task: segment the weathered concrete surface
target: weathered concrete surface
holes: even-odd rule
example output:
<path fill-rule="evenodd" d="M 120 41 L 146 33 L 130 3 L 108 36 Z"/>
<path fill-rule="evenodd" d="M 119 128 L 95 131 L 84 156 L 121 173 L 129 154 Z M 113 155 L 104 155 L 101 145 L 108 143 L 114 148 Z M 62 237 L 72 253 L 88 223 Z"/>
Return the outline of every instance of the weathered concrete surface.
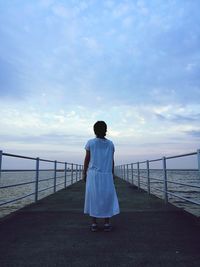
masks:
<path fill-rule="evenodd" d="M 121 214 L 113 217 L 112 222 L 114 227 L 113 232 L 107 233 L 100 231 L 96 233 L 90 232 L 88 227 L 90 222 L 89 217 L 83 214 L 84 188 L 84 182 L 79 182 L 65 190 L 63 190 L 21 210 L 16 214 L 0 223 L 0 266 L 39 266 L 43 267 L 48 266 L 132 266 L 150 266 L 155 267 L 159 266 L 178 267 L 200 267 L 200 242 L 199 221 L 170 205 L 165 205 L 162 201 L 155 197 L 146 195 L 147 193 L 140 191 L 121 180 L 117 179 L 115 181 L 121 208 Z"/>

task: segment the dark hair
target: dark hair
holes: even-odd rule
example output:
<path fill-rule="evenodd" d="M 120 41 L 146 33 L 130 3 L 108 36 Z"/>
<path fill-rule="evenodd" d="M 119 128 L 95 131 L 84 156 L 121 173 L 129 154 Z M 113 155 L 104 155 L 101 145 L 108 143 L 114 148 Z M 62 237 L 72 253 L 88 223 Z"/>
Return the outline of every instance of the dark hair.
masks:
<path fill-rule="evenodd" d="M 95 135 L 96 135 L 96 137 L 100 138 L 104 138 L 106 135 L 107 130 L 107 126 L 105 122 L 103 121 L 97 121 L 94 125 L 93 127 Z"/>

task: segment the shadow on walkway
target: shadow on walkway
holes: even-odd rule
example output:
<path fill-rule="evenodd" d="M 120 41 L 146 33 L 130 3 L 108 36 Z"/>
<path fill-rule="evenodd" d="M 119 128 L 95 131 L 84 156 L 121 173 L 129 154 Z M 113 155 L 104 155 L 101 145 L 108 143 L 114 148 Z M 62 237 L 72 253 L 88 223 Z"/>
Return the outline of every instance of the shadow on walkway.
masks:
<path fill-rule="evenodd" d="M 83 214 L 84 194 L 84 183 L 81 181 L 42 200 L 37 203 L 22 209 L 8 219 L 4 220 L 0 223 L 0 266 L 39 266 L 43 267 L 48 266 L 134 266 L 150 266 L 155 267 L 159 266 L 180 267 L 200 267 L 200 243 L 199 220 L 170 205 L 165 205 L 163 201 L 142 191 L 128 184 L 120 179 L 116 178 L 115 183 L 120 203 L 121 213 L 111 219 L 114 228 L 112 232 L 108 233 L 101 231 L 94 233 L 89 231 L 90 218 Z M 99 224 L 103 226 L 103 221 L 100 219 Z"/>

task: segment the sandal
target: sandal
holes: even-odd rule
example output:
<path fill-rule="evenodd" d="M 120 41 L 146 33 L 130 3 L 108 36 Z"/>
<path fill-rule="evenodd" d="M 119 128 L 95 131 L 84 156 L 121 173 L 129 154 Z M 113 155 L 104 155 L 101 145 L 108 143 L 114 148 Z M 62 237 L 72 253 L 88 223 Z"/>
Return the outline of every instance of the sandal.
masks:
<path fill-rule="evenodd" d="M 97 224 L 92 224 L 90 228 L 91 231 L 93 232 L 97 232 L 98 230 Z"/>
<path fill-rule="evenodd" d="M 104 224 L 104 232 L 110 232 L 112 230 L 112 226 L 109 224 Z"/>

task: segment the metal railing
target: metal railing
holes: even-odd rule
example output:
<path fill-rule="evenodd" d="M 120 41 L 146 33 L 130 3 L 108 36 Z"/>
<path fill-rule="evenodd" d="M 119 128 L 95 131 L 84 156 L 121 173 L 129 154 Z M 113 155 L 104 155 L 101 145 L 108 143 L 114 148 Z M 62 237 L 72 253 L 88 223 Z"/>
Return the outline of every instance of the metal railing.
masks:
<path fill-rule="evenodd" d="M 0 195 L 2 190 L 30 185 L 33 185 L 33 191 L 30 193 L 16 197 L 16 198 L 3 201 L 1 199 L 0 206 L 3 206 L 29 197 L 34 195 L 34 201 L 37 202 L 39 198 L 39 193 L 52 189 L 53 189 L 53 193 L 62 189 L 82 179 L 82 175 L 83 165 L 53 160 L 44 159 L 37 157 L 37 158 L 18 155 L 7 153 L 0 151 L 0 183 L 1 181 L 1 177 L 3 173 L 9 172 L 13 173 L 20 172 L 33 172 L 34 177 L 34 181 L 24 182 L 20 182 L 7 185 L 0 185 Z M 18 158 L 27 160 L 35 162 L 35 169 L 2 169 L 2 162 L 4 157 Z M 53 177 L 40 179 L 41 172 L 48 172 L 46 171 L 53 173 Z M 52 181 L 53 185 L 40 189 L 39 188 L 40 183 L 43 183 L 48 181 Z M 40 167 L 42 162 L 53 164 L 53 168 L 44 169 Z M 58 169 L 57 164 L 63 166 Z M 62 179 L 62 182 L 58 181 Z M 23 190 L 20 191 L 23 192 Z"/>
<path fill-rule="evenodd" d="M 200 197 L 198 201 L 190 198 L 192 197 L 184 197 L 179 194 L 175 193 L 172 186 L 179 186 L 179 187 L 183 186 L 189 188 L 196 188 L 199 195 L 200 196 L 200 154 L 200 149 L 196 152 L 168 157 L 164 157 L 156 159 L 143 161 L 120 165 L 115 167 L 115 174 L 119 177 L 132 184 L 137 186 L 139 190 L 141 188 L 145 190 L 150 194 L 153 193 L 150 191 L 157 191 L 161 192 L 166 203 L 168 202 L 168 198 L 171 196 L 185 201 L 200 206 Z M 198 175 L 199 179 L 199 183 L 195 184 L 173 180 L 169 180 L 168 177 L 171 172 L 176 171 L 173 169 L 167 169 L 167 164 L 169 160 L 173 159 L 186 157 L 190 156 L 194 156 L 195 154 L 197 162 L 198 167 L 199 168 L 195 170 Z M 151 169 L 151 164 L 156 162 L 162 164 L 161 168 Z M 152 177 L 150 173 L 151 172 L 155 174 L 157 171 L 157 177 Z M 184 171 L 184 169 L 175 169 L 178 171 Z M 152 184 L 158 185 L 153 187 Z"/>

